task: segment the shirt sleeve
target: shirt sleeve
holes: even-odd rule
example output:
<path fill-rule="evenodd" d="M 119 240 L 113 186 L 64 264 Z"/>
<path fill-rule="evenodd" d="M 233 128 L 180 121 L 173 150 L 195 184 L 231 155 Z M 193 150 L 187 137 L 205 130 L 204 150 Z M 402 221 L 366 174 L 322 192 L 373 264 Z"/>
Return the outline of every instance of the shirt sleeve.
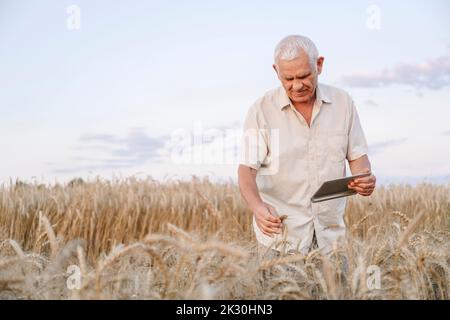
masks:
<path fill-rule="evenodd" d="M 359 117 L 354 103 L 352 99 L 351 105 L 350 116 L 350 123 L 349 130 L 348 139 L 347 160 L 351 161 L 355 160 L 368 153 L 368 148 L 365 136 L 362 128 L 360 122 Z"/>
<path fill-rule="evenodd" d="M 252 106 L 247 113 L 244 124 L 241 142 L 240 159 L 239 163 L 254 169 L 258 171 L 268 154 L 268 141 L 266 131 L 262 122 L 261 115 L 258 115 L 257 107 Z"/>

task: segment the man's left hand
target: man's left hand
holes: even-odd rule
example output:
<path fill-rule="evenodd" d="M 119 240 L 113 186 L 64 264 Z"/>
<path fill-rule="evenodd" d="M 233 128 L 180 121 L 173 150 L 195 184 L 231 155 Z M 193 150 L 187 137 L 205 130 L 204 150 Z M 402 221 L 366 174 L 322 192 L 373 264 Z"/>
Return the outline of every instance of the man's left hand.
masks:
<path fill-rule="evenodd" d="M 372 173 L 370 176 L 358 178 L 355 179 L 348 184 L 348 188 L 354 190 L 359 194 L 363 196 L 368 196 L 372 194 L 375 188 L 376 182 L 376 178 Z M 366 173 L 370 172 L 369 168 L 360 173 Z"/>

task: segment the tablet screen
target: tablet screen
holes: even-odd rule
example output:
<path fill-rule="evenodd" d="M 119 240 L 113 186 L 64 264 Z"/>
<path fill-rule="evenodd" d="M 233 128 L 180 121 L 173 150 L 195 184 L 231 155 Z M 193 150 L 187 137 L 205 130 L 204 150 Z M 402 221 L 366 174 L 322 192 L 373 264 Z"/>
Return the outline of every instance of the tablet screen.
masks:
<path fill-rule="evenodd" d="M 356 191 L 348 188 L 348 183 L 354 179 L 361 177 L 369 176 L 372 174 L 370 173 L 361 174 L 338 179 L 326 181 L 322 185 L 316 192 L 311 199 L 312 202 L 319 202 L 333 199 L 352 195 L 356 194 Z"/>

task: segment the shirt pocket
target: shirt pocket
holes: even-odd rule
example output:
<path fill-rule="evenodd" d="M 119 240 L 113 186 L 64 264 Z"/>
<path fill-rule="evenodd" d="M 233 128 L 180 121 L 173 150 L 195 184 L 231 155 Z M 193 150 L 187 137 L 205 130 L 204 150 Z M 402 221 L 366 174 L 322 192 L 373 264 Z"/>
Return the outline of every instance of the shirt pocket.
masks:
<path fill-rule="evenodd" d="M 348 135 L 343 131 L 329 131 L 327 134 L 327 142 L 324 144 L 326 149 L 325 153 L 328 159 L 332 162 L 341 162 L 346 159 L 347 149 Z"/>

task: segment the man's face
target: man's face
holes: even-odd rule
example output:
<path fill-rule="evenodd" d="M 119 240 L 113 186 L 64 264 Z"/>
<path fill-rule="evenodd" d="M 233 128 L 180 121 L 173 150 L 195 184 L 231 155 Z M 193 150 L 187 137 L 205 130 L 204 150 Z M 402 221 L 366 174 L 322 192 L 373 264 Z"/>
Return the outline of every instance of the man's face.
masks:
<path fill-rule="evenodd" d="M 318 76 L 321 72 L 324 58 L 320 56 L 317 61 L 317 72 L 311 68 L 307 54 L 302 52 L 299 57 L 289 61 L 283 60 L 279 60 L 277 64 L 273 66 L 288 96 L 293 103 L 310 103 L 314 97 L 315 90 L 317 85 Z"/>

